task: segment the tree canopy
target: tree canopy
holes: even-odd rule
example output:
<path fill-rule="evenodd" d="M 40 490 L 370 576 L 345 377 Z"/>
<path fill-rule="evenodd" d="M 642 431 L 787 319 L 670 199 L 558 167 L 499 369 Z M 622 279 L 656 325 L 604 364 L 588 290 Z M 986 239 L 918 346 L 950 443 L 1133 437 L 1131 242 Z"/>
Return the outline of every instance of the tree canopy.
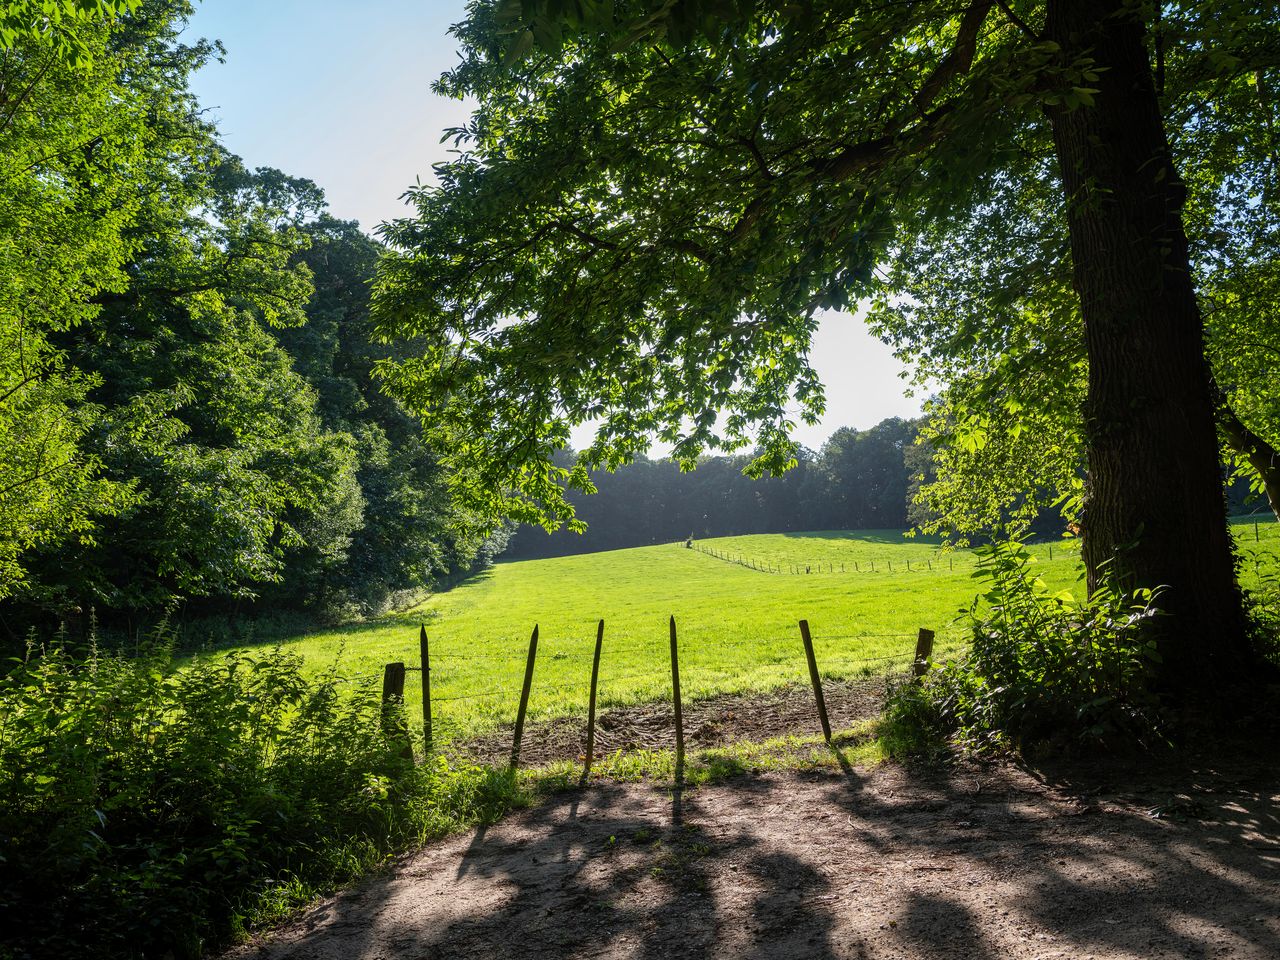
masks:
<path fill-rule="evenodd" d="M 269 168 L 251 170 L 227 151 L 187 84 L 191 73 L 221 49 L 215 43 L 183 36 L 191 6 L 183 0 L 139 4 L 67 2 L 4 5 L 4 24 L 26 17 L 27 27 L 0 34 L 0 366 L 0 629 L 17 642 L 29 626 L 158 617 L 181 603 L 196 614 L 265 604 L 333 616 L 376 612 L 397 596 L 487 561 L 504 541 L 473 534 L 445 487 L 440 461 L 422 441 L 418 421 L 373 384 L 371 366 L 397 351 L 373 344 L 368 322 L 369 285 L 381 247 L 352 224 L 332 220 L 316 184 Z"/>
<path fill-rule="evenodd" d="M 1109 570 L 1131 584 L 1165 587 L 1169 664 L 1213 663 L 1229 674 L 1247 661 L 1222 506 L 1213 393 L 1196 284 L 1226 280 L 1222 265 L 1203 262 L 1183 223 L 1230 223 L 1231 244 L 1250 248 L 1236 264 L 1265 262 L 1253 204 L 1214 205 L 1253 173 L 1228 158 L 1224 146 L 1244 129 L 1234 116 L 1249 77 L 1275 71 L 1277 11 L 1272 3 L 1144 4 L 1116 0 L 882 4 L 699 0 L 602 4 L 537 0 L 474 4 L 457 31 L 464 57 L 437 90 L 477 102 L 470 123 L 450 134 L 462 150 L 435 170 L 439 183 L 411 190 L 418 216 L 391 224 L 374 307 L 383 334 L 424 338 L 425 354 L 383 368 L 389 387 L 429 418 L 469 506 L 553 526 L 572 517 L 563 488 L 590 489 L 588 468 L 626 463 L 656 434 L 689 466 L 706 450 L 756 447 L 751 473 L 784 470 L 793 460 L 790 426 L 821 415 L 823 394 L 807 359 L 817 312 L 881 293 L 880 324 L 951 376 L 935 438 L 998 454 L 1006 473 L 1022 472 L 1020 436 L 1052 437 L 1031 471 L 1046 492 L 1065 485 L 1082 508 L 1091 584 Z M 598 436 L 571 467 L 553 461 L 573 425 L 596 423 Z M 986 408 L 1024 414 L 994 446 Z M 951 243 L 965 281 L 947 290 Z M 922 310 L 897 301 L 909 285 Z M 1245 393 L 1232 396 L 1260 427 Z M 1213 648 L 1195 639 L 1211 633 L 1227 637 Z M 979 515 L 1009 507 L 997 497 Z"/>

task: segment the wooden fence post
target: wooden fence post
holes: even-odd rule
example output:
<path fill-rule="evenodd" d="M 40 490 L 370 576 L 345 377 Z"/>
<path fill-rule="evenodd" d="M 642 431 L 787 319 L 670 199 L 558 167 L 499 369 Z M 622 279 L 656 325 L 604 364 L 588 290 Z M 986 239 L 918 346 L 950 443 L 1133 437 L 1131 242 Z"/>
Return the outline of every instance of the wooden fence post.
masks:
<path fill-rule="evenodd" d="M 430 676 L 429 645 L 424 623 L 420 629 L 420 642 L 421 674 L 423 705 L 423 718 L 424 756 L 429 755 L 432 749 L 433 741 Z"/>
<path fill-rule="evenodd" d="M 831 742 L 831 730 L 823 693 L 820 676 L 818 670 L 809 627 L 807 620 L 801 619 L 799 624 L 810 676 L 824 738 L 827 742 Z"/>
<path fill-rule="evenodd" d="M 598 675 L 605 621 L 601 618 L 598 623 L 597 634 L 591 673 L 587 738 L 583 776 L 584 780 L 588 776 L 593 762 Z"/>
<path fill-rule="evenodd" d="M 518 766 L 523 731 L 536 657 L 538 637 L 538 627 L 535 623 L 530 642 L 514 734 L 511 761 L 512 770 Z"/>
<path fill-rule="evenodd" d="M 388 663 L 383 669 L 383 727 L 387 726 L 390 712 L 397 700 L 404 702 L 404 663 Z"/>
<path fill-rule="evenodd" d="M 913 666 L 913 673 L 916 678 L 922 678 L 927 671 L 932 651 L 935 636 L 934 631 L 924 628 L 919 628 L 917 644 Z"/>
<path fill-rule="evenodd" d="M 412 760 L 412 750 L 403 721 L 404 688 L 406 669 L 404 662 L 394 662 L 384 665 L 384 672 L 381 705 L 381 724 L 384 735 L 390 740 L 403 739 L 404 743 L 401 753 Z"/>
<path fill-rule="evenodd" d="M 682 712 L 678 656 L 676 623 L 673 614 L 669 620 L 670 634 L 670 647 L 674 714 L 676 738 L 676 767 L 678 776 L 682 773 L 684 761 L 684 746 Z"/>

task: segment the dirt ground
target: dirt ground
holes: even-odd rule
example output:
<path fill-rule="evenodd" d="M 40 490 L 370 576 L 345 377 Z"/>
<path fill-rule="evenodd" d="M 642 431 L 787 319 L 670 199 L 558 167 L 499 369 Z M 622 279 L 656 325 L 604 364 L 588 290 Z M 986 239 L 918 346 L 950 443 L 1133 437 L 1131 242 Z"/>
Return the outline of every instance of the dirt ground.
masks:
<path fill-rule="evenodd" d="M 1141 767 L 1121 764 L 1054 770 L 965 763 L 922 769 L 885 764 L 873 770 L 743 777 L 693 791 L 673 791 L 669 785 L 599 785 L 560 794 L 533 809 L 409 856 L 386 875 L 319 905 L 267 939 L 233 952 L 239 960 L 487 958 L 1024 958 L 1280 958 L 1280 785 L 1274 758 L 1220 756 Z"/>
<path fill-rule="evenodd" d="M 727 695 L 687 703 L 681 711 L 689 750 L 717 747 L 741 741 L 761 742 L 784 733 L 822 733 L 811 686 L 791 685 L 770 692 Z M 670 703 L 654 703 L 613 709 L 599 714 L 594 755 L 601 758 L 618 750 L 674 748 L 674 716 Z M 832 730 L 842 730 L 879 714 L 890 675 L 883 675 L 861 680 L 823 682 L 824 698 Z M 578 761 L 586 747 L 586 719 L 529 724 L 522 739 L 521 764 L 538 767 L 559 760 Z M 452 753 L 484 763 L 505 763 L 511 755 L 512 731 L 506 730 L 449 746 Z"/>

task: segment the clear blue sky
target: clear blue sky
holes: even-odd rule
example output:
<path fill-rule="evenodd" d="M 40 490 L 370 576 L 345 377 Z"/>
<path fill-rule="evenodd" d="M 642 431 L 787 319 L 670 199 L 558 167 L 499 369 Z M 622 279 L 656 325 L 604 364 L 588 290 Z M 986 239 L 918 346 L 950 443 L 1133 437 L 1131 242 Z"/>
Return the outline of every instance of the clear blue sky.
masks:
<path fill-rule="evenodd" d="M 432 163 L 445 158 L 450 147 L 440 143 L 441 131 L 466 119 L 467 105 L 434 96 L 430 83 L 458 58 L 448 27 L 463 17 L 464 0 L 203 0 L 188 29 L 191 35 L 221 39 L 227 48 L 225 63 L 209 65 L 195 77 L 194 90 L 218 122 L 225 142 L 251 166 L 270 166 L 314 180 L 325 190 L 334 216 L 359 220 L 366 229 L 407 212 L 399 197 L 415 179 L 430 180 Z M 813 346 L 813 362 L 827 387 L 828 411 L 821 426 L 798 428 L 796 438 L 815 449 L 839 426 L 868 427 L 888 416 L 915 416 L 919 401 L 905 397 L 899 362 L 853 316 L 832 313 L 824 316 Z"/>

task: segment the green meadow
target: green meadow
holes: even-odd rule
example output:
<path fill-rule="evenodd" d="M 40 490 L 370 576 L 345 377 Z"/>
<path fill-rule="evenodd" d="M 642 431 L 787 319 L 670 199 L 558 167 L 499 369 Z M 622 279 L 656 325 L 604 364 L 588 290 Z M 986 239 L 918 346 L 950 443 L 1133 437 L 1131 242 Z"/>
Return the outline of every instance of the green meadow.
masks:
<path fill-rule="evenodd" d="M 683 691 L 686 698 L 765 689 L 808 679 L 797 621 L 809 620 L 821 673 L 834 679 L 902 670 L 910 663 L 918 627 L 934 629 L 940 654 L 959 649 L 965 635 L 963 615 L 981 589 L 972 550 L 949 551 L 893 530 L 762 535 L 699 541 L 693 550 L 680 543 L 550 559 L 503 563 L 410 610 L 380 620 L 286 639 L 281 645 L 303 656 L 312 671 L 330 668 L 377 682 L 385 662 L 419 663 L 418 628 L 424 623 L 430 639 L 433 715 L 439 740 L 485 732 L 514 721 L 531 630 L 539 626 L 539 644 L 530 703 L 530 721 L 585 714 L 597 621 L 606 621 L 599 690 L 602 709 L 670 697 L 668 617 L 676 619 Z M 1246 587 L 1275 570 L 1280 548 L 1280 525 L 1260 524 L 1256 543 L 1252 521 L 1236 524 Z M 1052 590 L 1083 591 L 1077 541 L 1065 541 L 1032 546 L 1039 574 Z M 421 716 L 420 675 L 410 672 L 405 692 L 411 718 Z M 766 573 L 735 561 L 737 557 L 780 568 L 808 564 L 811 573 Z M 702 549 L 736 558 L 721 560 Z"/>

